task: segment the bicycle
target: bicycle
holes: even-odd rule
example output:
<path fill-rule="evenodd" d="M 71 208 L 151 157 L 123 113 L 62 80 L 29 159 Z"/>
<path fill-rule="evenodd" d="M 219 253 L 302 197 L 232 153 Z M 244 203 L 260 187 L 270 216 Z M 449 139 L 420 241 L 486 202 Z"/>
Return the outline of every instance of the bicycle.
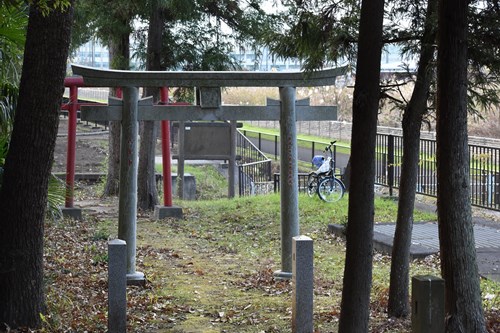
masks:
<path fill-rule="evenodd" d="M 345 190 L 345 186 L 342 181 L 335 176 L 334 163 L 332 147 L 336 141 L 332 141 L 325 149 L 325 153 L 329 152 L 330 156 L 325 159 L 323 156 L 314 156 L 312 163 L 319 169 L 308 174 L 307 191 L 308 195 L 311 197 L 317 194 L 324 202 L 334 202 L 339 200 L 343 197 Z"/>

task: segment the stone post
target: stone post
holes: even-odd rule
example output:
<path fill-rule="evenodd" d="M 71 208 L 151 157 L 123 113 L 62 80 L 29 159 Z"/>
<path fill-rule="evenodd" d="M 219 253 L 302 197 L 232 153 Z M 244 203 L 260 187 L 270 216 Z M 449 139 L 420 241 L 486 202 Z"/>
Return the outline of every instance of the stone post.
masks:
<path fill-rule="evenodd" d="M 299 235 L 298 204 L 298 175 L 297 152 L 296 119 L 295 96 L 297 90 L 293 87 L 280 87 L 280 94 L 281 105 L 280 114 L 280 134 L 281 140 L 280 144 L 281 158 L 280 166 L 281 170 L 280 185 L 281 207 L 281 271 L 275 272 L 275 278 L 290 279 L 292 276 L 292 238 Z"/>
<path fill-rule="evenodd" d="M 412 333 L 445 333 L 445 326 L 444 285 L 444 280 L 438 277 L 425 275 L 423 276 L 414 276 L 412 279 L 412 312 L 411 316 L 412 326 Z"/>
<path fill-rule="evenodd" d="M 137 184 L 138 162 L 138 123 L 137 119 L 138 107 L 138 89 L 135 87 L 123 87 L 123 110 L 121 128 L 120 186 L 119 199 L 118 238 L 126 241 L 127 245 L 127 280 L 129 284 L 144 284 L 144 274 L 135 270 L 136 248 L 136 227 L 137 205 Z"/>
<path fill-rule="evenodd" d="M 313 268 L 313 240 L 305 236 L 297 236 L 293 238 L 293 274 L 292 283 L 293 287 L 292 310 L 292 333 L 314 333 L 313 316 L 313 281 L 314 277 Z"/>
<path fill-rule="evenodd" d="M 116 239 L 108 242 L 108 333 L 122 333 L 126 332 L 126 315 L 127 303 L 126 299 L 127 273 L 127 245 L 125 241 L 118 239 Z"/>
<path fill-rule="evenodd" d="M 237 122 L 233 119 L 230 123 L 230 155 L 228 169 L 228 181 L 229 179 L 228 196 L 230 198 L 234 198 L 235 196 L 236 162 L 236 157 L 237 135 Z"/>

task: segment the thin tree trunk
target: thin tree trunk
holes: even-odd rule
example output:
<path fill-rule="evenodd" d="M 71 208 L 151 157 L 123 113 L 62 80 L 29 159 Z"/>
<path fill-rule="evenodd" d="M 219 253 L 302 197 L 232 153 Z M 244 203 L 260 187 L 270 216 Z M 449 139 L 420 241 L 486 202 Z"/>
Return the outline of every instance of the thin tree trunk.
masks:
<path fill-rule="evenodd" d="M 440 0 L 438 14 L 438 49 L 437 134 L 438 218 L 442 275 L 445 281 L 446 333 L 464 332 L 471 333 L 486 332 L 484 316 L 481 300 L 470 199 L 470 187 L 467 124 L 467 22 L 468 0 Z"/>
<path fill-rule="evenodd" d="M 348 223 L 346 233 L 346 258 L 343 284 L 341 313 L 339 327 L 339 333 L 368 332 L 370 291 L 372 277 L 373 243 L 374 191 L 375 161 L 375 145 L 379 95 L 380 66 L 382 42 L 382 27 L 384 8 L 384 0 L 363 0 L 361 7 L 356 83 L 354 92 L 351 167 L 350 192 L 348 212 Z"/>
<path fill-rule="evenodd" d="M 105 187 L 104 191 L 103 196 L 111 196 L 119 194 L 119 176 L 120 154 L 120 138 L 121 126 L 120 122 L 116 121 L 110 121 L 109 124 L 108 149 L 107 166 L 107 174 Z"/>
<path fill-rule="evenodd" d="M 32 6 L 30 10 L 19 97 L 9 151 L 6 159 L 3 185 L 0 194 L 0 290 L 0 323 L 5 323 L 11 327 L 26 326 L 35 328 L 40 326 L 40 314 L 45 312 L 45 302 L 43 288 L 43 246 L 44 218 L 47 201 L 48 184 L 53 158 L 59 120 L 59 112 L 62 98 L 72 19 L 72 5 L 62 14 L 58 9 L 45 16 Z M 1 324 L 0 331 L 4 328 Z"/>
<path fill-rule="evenodd" d="M 139 162 L 138 169 L 138 209 L 149 210 L 154 209 L 154 206 L 158 204 L 158 194 L 156 186 L 155 165 L 155 150 L 158 127 L 154 121 L 144 121 L 141 127 L 141 134 Z"/>
<path fill-rule="evenodd" d="M 158 203 L 158 194 L 156 186 L 155 171 L 155 150 L 157 138 L 158 127 L 154 121 L 144 121 L 141 127 L 141 134 L 138 177 L 138 208 L 145 210 L 152 210 Z M 147 70 L 162 70 L 161 63 L 162 31 L 163 32 L 164 17 L 163 12 L 159 7 L 158 2 L 155 1 L 151 4 L 152 8 L 149 25 L 147 51 Z M 159 93 L 158 87 L 146 88 L 145 96 L 153 96 L 154 101 L 157 101 Z"/>
<path fill-rule="evenodd" d="M 404 113 L 402 125 L 403 131 L 403 154 L 399 191 L 398 212 L 392 254 L 388 310 L 389 316 L 404 317 L 410 313 L 409 301 L 409 279 L 410 251 L 413 221 L 413 215 L 419 160 L 420 131 L 423 116 L 426 112 L 430 86 L 432 81 L 432 64 L 436 34 L 436 27 L 435 17 L 437 10 L 437 0 L 429 0 L 426 16 L 426 24 L 424 34 L 422 38 L 419 65 L 415 86 L 409 103 Z"/>
<path fill-rule="evenodd" d="M 105 187 L 103 195 L 106 196 L 111 196 L 119 194 L 119 180 L 120 158 L 120 141 L 121 123 L 113 120 L 109 125 L 109 134 L 108 141 L 109 145 L 108 158 L 108 167 Z M 125 33 L 118 37 L 114 37 L 110 39 L 109 48 L 110 65 L 112 69 L 118 69 L 129 70 L 129 65 L 130 52 L 129 50 L 129 33 Z M 127 20 L 123 20 L 123 25 L 128 25 Z"/>

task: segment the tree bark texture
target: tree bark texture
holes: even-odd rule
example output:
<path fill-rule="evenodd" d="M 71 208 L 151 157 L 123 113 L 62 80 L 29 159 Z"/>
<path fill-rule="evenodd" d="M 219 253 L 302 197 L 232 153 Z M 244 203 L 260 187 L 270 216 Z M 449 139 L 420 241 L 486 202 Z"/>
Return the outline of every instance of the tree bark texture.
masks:
<path fill-rule="evenodd" d="M 119 191 L 119 176 L 120 154 L 120 143 L 121 123 L 117 121 L 110 121 L 109 124 L 108 149 L 107 170 L 107 174 L 105 187 L 103 195 L 108 196 L 118 195 Z"/>
<path fill-rule="evenodd" d="M 152 210 L 158 203 L 158 192 L 156 187 L 155 164 L 155 150 L 158 127 L 154 121 L 143 121 L 140 132 L 140 150 L 138 170 L 138 208 L 144 210 Z"/>
<path fill-rule="evenodd" d="M 43 245 L 44 219 L 47 201 L 47 192 L 59 121 L 59 112 L 63 94 L 72 19 L 72 4 L 64 13 L 56 10 L 45 16 L 34 7 L 30 8 L 19 97 L 9 151 L 6 160 L 3 186 L 0 195 L 0 295 L 0 323 L 5 323 L 12 328 L 26 326 L 35 328 L 40 325 L 40 314 L 45 312 L 45 304 L 43 286 Z"/>
<path fill-rule="evenodd" d="M 138 177 L 138 208 L 145 210 L 153 210 L 155 206 L 159 203 L 156 185 L 155 170 L 155 149 L 157 140 L 158 126 L 154 121 L 143 121 L 141 128 L 141 134 Z M 158 70 L 162 70 L 161 60 L 162 35 L 164 20 L 163 11 L 160 9 L 157 1 L 153 1 L 148 31 L 147 58 L 146 69 L 151 71 Z M 159 87 L 151 87 L 145 89 L 145 96 L 152 96 L 155 103 L 159 98 Z"/>
<path fill-rule="evenodd" d="M 442 276 L 445 281 L 446 332 L 486 332 L 484 317 L 481 300 L 470 200 L 470 188 L 467 125 L 467 18 L 468 0 L 440 0 L 438 11 L 438 80 L 437 103 L 437 135 L 438 217 Z"/>
<path fill-rule="evenodd" d="M 106 196 L 111 196 L 119 194 L 119 180 L 120 158 L 120 141 L 121 123 L 113 120 L 109 125 L 109 134 L 108 141 L 109 145 L 108 158 L 108 167 L 105 187 L 103 195 Z M 126 31 L 120 35 L 110 38 L 109 47 L 109 51 L 110 65 L 112 69 L 116 69 L 129 70 L 129 65 L 130 51 L 129 34 L 127 29 L 126 28 L 118 31 Z M 121 20 L 123 26 L 127 27 L 129 24 L 127 20 Z"/>
<path fill-rule="evenodd" d="M 368 332 L 370 294 L 372 277 L 373 245 L 374 191 L 375 161 L 375 142 L 380 89 L 379 87 L 382 40 L 382 27 L 384 8 L 384 0 L 363 0 L 361 7 L 356 83 L 354 92 L 351 167 L 350 191 L 348 213 L 348 222 L 346 234 L 346 257 L 342 296 L 342 303 L 339 329 L 339 333 Z"/>
<path fill-rule="evenodd" d="M 426 24 L 423 37 L 422 36 L 419 64 L 415 86 L 411 98 L 403 115 L 403 155 L 400 180 L 398 210 L 392 255 L 388 309 L 389 316 L 396 317 L 405 317 L 410 313 L 409 298 L 409 279 L 410 251 L 413 222 L 413 216 L 419 160 L 420 130 L 423 116 L 426 112 L 430 86 L 432 81 L 432 63 L 434 56 L 436 33 L 436 28 L 435 16 L 437 12 L 437 0 L 429 0 L 426 15 Z"/>

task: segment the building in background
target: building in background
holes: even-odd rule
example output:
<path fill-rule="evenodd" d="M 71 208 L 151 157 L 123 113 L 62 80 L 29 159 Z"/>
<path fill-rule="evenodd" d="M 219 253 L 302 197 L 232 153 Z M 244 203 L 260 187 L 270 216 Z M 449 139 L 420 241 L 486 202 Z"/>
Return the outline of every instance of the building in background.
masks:
<path fill-rule="evenodd" d="M 301 67 L 299 60 L 287 60 L 272 56 L 267 48 L 261 48 L 256 51 L 250 48 L 246 49 L 241 47 L 230 55 L 240 64 L 242 70 L 255 71 L 299 71 Z M 98 40 L 91 40 L 76 50 L 72 56 L 71 62 L 80 65 L 106 69 L 109 69 L 109 53 L 107 47 L 102 45 Z M 132 68 L 139 68 L 138 64 L 136 59 L 131 59 L 131 64 Z"/>
<path fill-rule="evenodd" d="M 297 59 L 285 59 L 274 56 L 270 53 L 268 48 L 262 47 L 257 50 L 253 48 L 236 47 L 231 55 L 239 64 L 242 70 L 253 71 L 301 71 L 301 62 Z M 109 68 L 109 53 L 107 47 L 103 46 L 98 40 L 92 40 L 81 46 L 72 56 L 71 62 L 76 64 L 105 69 Z M 417 65 L 414 59 L 405 59 L 401 56 L 399 47 L 391 45 L 384 48 L 381 62 L 381 72 L 387 75 L 405 72 L 407 67 L 412 72 L 416 71 Z M 131 59 L 131 65 L 132 69 L 140 67 L 136 59 Z"/>
<path fill-rule="evenodd" d="M 71 62 L 79 65 L 105 69 L 109 69 L 109 53 L 108 48 L 104 46 L 96 39 L 91 40 L 77 49 L 71 57 Z"/>
<path fill-rule="evenodd" d="M 269 48 L 263 47 L 257 50 L 250 48 L 248 49 L 241 47 L 237 51 L 233 51 L 231 55 L 240 65 L 243 70 L 254 71 L 301 71 L 301 62 L 297 59 L 285 59 L 276 57 L 269 53 Z"/>

